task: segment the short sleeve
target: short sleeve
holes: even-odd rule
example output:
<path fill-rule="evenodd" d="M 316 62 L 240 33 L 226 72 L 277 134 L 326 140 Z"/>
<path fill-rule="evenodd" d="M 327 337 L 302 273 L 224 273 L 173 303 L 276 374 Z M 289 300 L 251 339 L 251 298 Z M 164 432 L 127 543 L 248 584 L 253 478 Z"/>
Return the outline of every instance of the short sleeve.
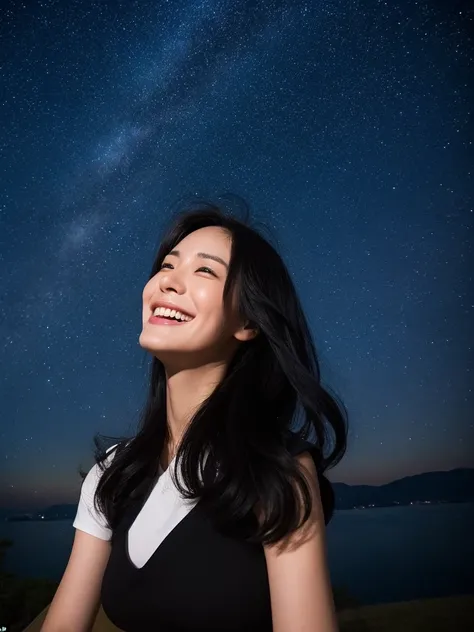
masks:
<path fill-rule="evenodd" d="M 94 505 L 94 496 L 102 471 L 97 463 L 90 470 L 83 481 L 76 516 L 73 523 L 73 527 L 99 538 L 107 541 L 111 539 L 112 533 L 103 514 L 97 511 Z M 115 452 L 105 459 L 105 466 L 109 465 L 113 458 Z M 111 452 L 118 444 L 116 444 L 108 449 L 107 453 Z"/>
<path fill-rule="evenodd" d="M 318 476 L 319 490 L 324 514 L 325 524 L 328 524 L 333 514 L 335 506 L 335 497 L 333 488 L 331 482 L 318 470 Z M 315 448 L 315 444 L 309 441 L 303 439 L 296 434 L 290 431 L 287 437 L 287 448 L 291 455 L 296 456 L 306 451 L 310 451 Z"/>

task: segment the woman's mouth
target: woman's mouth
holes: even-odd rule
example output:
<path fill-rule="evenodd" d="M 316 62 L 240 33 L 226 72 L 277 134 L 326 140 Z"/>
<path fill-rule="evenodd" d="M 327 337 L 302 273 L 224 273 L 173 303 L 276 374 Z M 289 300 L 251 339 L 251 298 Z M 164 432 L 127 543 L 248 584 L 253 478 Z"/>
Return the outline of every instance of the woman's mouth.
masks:
<path fill-rule="evenodd" d="M 189 315 L 173 309 L 161 307 L 157 307 L 149 319 L 149 324 L 172 325 L 182 325 L 193 320 L 193 317 Z"/>
<path fill-rule="evenodd" d="M 152 315 L 148 321 L 150 324 L 161 325 L 182 325 L 186 324 L 190 321 L 177 320 L 173 318 Z"/>

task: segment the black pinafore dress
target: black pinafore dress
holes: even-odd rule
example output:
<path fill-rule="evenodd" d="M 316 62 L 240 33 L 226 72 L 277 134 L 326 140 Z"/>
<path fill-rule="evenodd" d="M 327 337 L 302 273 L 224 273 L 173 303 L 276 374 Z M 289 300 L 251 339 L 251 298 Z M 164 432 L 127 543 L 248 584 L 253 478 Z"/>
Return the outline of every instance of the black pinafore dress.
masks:
<path fill-rule="evenodd" d="M 250 544 L 242 540 L 221 534 L 213 526 L 203 507 L 198 502 L 180 522 L 168 533 L 142 568 L 137 568 L 129 557 L 128 532 L 143 505 L 142 499 L 131 504 L 114 533 L 110 557 L 104 574 L 101 591 L 102 607 L 112 623 L 125 632 L 272 632 L 271 604 L 266 562 L 263 546 Z M 301 452 L 311 444 L 299 441 L 292 453 Z"/>

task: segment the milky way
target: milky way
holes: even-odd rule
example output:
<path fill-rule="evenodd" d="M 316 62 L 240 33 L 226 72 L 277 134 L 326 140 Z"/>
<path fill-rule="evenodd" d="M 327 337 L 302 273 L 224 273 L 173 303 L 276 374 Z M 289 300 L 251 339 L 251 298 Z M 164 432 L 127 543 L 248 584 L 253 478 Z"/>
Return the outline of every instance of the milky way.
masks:
<path fill-rule="evenodd" d="M 417 472 L 473 465 L 472 325 L 474 308 L 472 273 L 472 105 L 472 13 L 467 2 L 448 3 L 331 0 L 319 2 L 67 2 L 46 0 L 38 3 L 10 3 L 0 28 L 2 45 L 0 153 L 2 221 L 1 388 L 0 505 L 74 501 L 80 483 L 75 467 L 92 463 L 92 435 L 98 431 L 115 437 L 133 428 L 145 391 L 146 359 L 137 342 L 141 326 L 141 298 L 161 229 L 180 198 L 194 195 L 213 196 L 229 191 L 243 196 L 277 241 L 291 271 L 306 310 L 321 361 L 323 380 L 347 405 L 351 430 L 348 455 L 329 476 L 349 482 L 382 482 Z"/>

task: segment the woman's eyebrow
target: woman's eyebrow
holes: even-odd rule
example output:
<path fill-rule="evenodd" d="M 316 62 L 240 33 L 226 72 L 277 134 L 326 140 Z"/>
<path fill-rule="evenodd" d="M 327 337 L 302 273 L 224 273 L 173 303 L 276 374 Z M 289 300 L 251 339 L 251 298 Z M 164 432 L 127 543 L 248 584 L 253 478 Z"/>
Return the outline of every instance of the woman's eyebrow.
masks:
<path fill-rule="evenodd" d="M 221 264 L 227 269 L 228 269 L 228 264 L 221 258 L 219 256 L 201 252 L 199 252 L 196 256 L 200 258 L 212 260 Z M 179 257 L 180 257 L 180 253 L 179 251 L 175 249 L 169 253 L 169 255 L 173 255 Z"/>

